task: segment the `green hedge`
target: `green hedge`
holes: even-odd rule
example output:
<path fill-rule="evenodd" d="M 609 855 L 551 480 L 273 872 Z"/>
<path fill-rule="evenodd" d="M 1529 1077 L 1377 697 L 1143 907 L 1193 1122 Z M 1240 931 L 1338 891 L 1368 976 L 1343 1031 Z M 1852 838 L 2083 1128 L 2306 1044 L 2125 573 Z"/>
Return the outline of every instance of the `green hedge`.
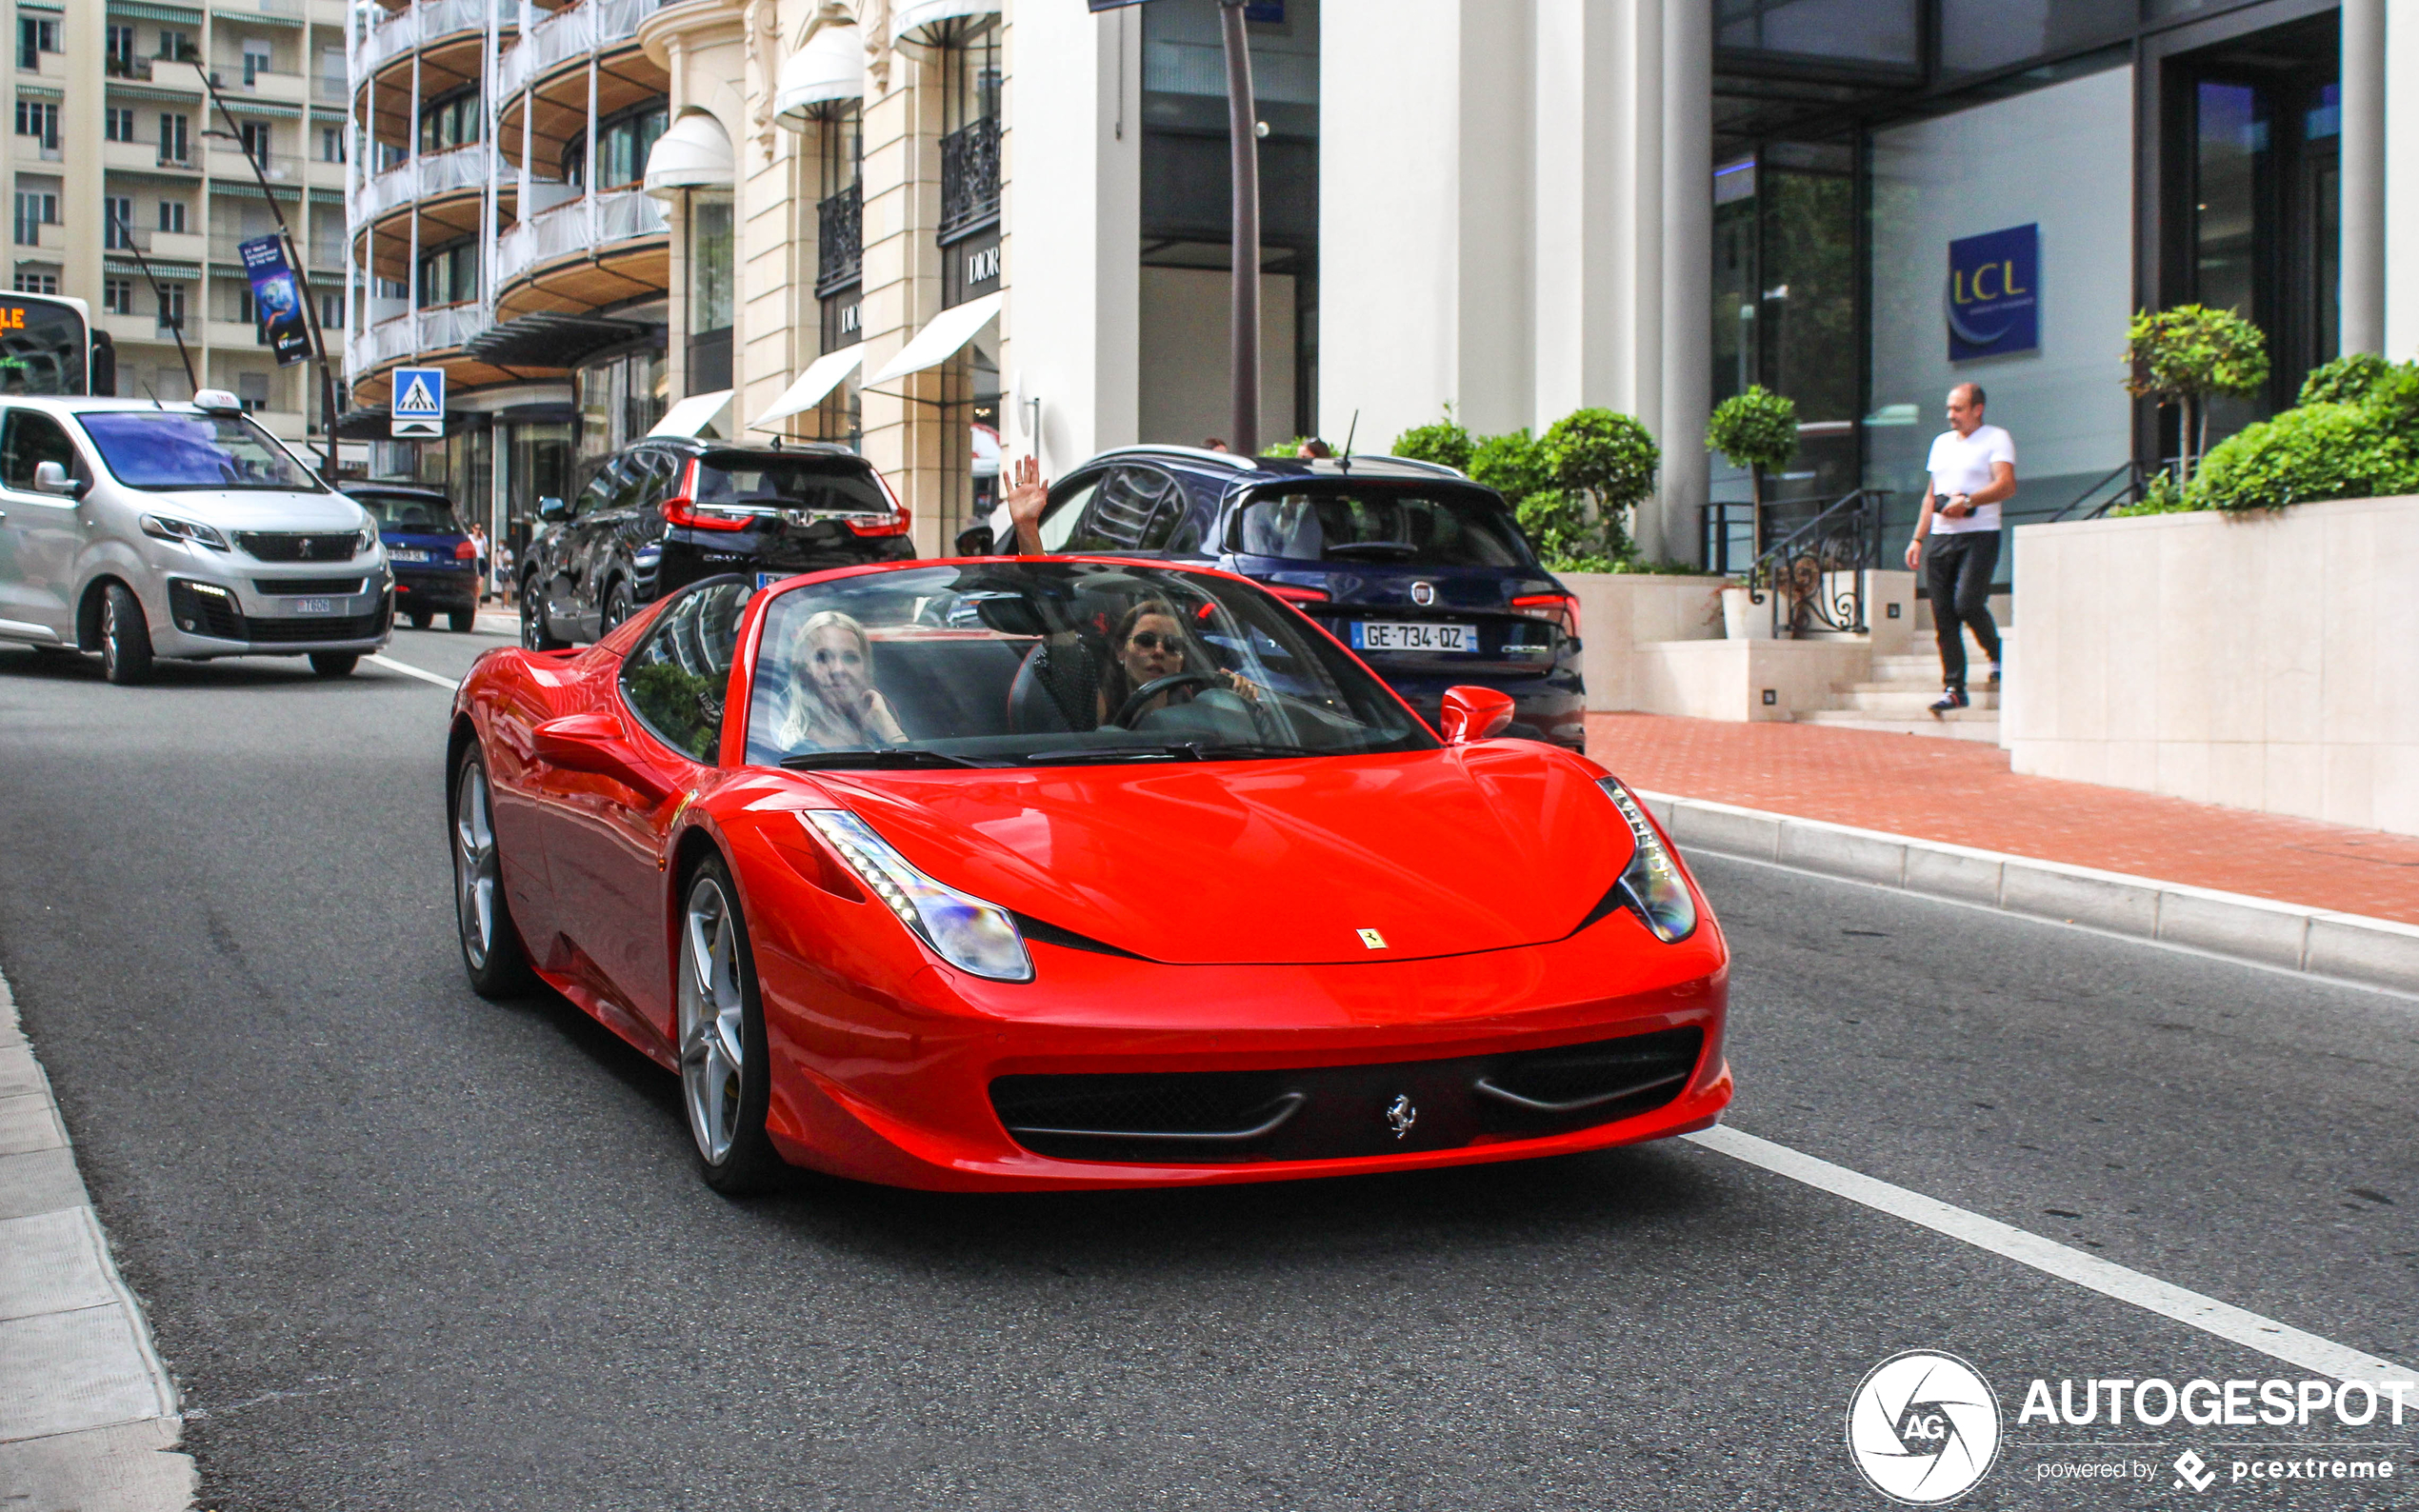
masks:
<path fill-rule="evenodd" d="M 2321 366 L 2305 381 L 2298 407 L 2246 428 L 2209 450 L 2180 503 L 2182 507 L 2236 510 L 2275 509 L 2304 502 L 2419 492 L 2419 364 L 2390 365 L 2370 354 L 2352 354 Z M 2178 506 L 2161 498 L 2127 513 L 2145 513 Z"/>

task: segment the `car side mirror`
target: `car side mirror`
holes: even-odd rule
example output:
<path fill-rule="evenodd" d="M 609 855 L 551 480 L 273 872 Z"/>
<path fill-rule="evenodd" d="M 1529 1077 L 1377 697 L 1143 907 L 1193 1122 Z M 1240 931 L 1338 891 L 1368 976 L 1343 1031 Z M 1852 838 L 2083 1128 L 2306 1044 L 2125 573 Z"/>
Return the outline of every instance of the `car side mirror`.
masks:
<path fill-rule="evenodd" d="M 37 491 L 50 494 L 80 498 L 86 490 L 85 486 L 78 480 L 71 478 L 63 465 L 55 461 L 43 461 L 36 464 L 33 486 Z"/>
<path fill-rule="evenodd" d="M 1468 685 L 1449 686 L 1444 694 L 1440 723 L 1442 735 L 1449 745 L 1460 745 L 1491 738 L 1504 730 L 1513 720 L 1516 705 L 1512 697 L 1496 689 Z"/>
<path fill-rule="evenodd" d="M 956 555 L 968 557 L 981 557 L 994 554 L 996 547 L 993 531 L 988 525 L 970 526 L 957 535 L 955 542 Z"/>
<path fill-rule="evenodd" d="M 602 776 L 632 789 L 650 803 L 660 802 L 670 790 L 654 775 L 645 770 L 632 759 L 618 722 L 609 713 L 588 713 L 561 717 L 537 725 L 532 733 L 532 755 L 536 761 L 556 768 Z"/>
<path fill-rule="evenodd" d="M 569 517 L 570 511 L 567 502 L 562 498 L 555 496 L 541 496 L 537 501 L 537 516 L 542 522 L 552 523 L 561 521 Z"/>

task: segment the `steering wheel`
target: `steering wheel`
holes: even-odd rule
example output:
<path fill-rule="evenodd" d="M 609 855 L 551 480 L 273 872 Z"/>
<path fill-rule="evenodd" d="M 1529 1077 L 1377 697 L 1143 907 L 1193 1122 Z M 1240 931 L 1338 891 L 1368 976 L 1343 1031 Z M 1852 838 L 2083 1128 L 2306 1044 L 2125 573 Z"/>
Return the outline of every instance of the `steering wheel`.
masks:
<path fill-rule="evenodd" d="M 1110 723 L 1130 728 L 1130 722 L 1151 698 L 1183 685 L 1202 685 L 1214 686 L 1219 682 L 1215 674 L 1203 672 L 1181 672 L 1150 682 L 1135 689 L 1125 702 Z"/>

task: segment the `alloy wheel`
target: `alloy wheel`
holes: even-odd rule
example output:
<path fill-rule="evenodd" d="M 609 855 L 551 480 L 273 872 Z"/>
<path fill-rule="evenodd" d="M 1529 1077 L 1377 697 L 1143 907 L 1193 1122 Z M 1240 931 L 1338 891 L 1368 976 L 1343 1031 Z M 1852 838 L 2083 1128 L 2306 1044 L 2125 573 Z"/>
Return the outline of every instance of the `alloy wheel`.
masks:
<path fill-rule="evenodd" d="M 730 900 L 716 878 L 702 875 L 691 886 L 684 915 L 678 978 L 680 1068 L 690 1127 L 700 1152 L 710 1166 L 728 1161 L 739 1132 L 745 1051 L 745 1007 L 738 958 L 739 941 Z"/>
<path fill-rule="evenodd" d="M 497 888 L 500 875 L 488 785 L 481 766 L 474 761 L 465 766 L 459 787 L 454 826 L 454 866 L 457 893 L 457 915 L 464 951 L 474 972 L 485 967 L 495 940 Z"/>

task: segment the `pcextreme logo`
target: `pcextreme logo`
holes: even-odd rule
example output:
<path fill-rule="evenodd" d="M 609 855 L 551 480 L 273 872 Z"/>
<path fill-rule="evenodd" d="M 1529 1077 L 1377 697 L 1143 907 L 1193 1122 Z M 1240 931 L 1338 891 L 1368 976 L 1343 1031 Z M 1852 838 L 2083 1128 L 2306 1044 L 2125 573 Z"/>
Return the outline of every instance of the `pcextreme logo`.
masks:
<path fill-rule="evenodd" d="M 1885 1361 L 1867 1375 L 1852 1396 L 1846 1422 L 1847 1446 L 1859 1471 L 1875 1491 L 1909 1505 L 1938 1505 L 1961 1498 L 1986 1476 L 1997 1458 L 2001 1441 L 2001 1419 L 1996 1395 L 1974 1368 L 1959 1358 L 1933 1350 L 1909 1350 Z"/>

